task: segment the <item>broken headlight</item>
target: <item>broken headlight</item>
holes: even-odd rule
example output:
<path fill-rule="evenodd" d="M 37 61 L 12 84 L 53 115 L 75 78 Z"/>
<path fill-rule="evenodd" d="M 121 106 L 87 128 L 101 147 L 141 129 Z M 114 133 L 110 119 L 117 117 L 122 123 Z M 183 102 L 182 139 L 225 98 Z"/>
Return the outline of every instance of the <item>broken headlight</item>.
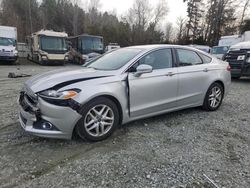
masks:
<path fill-rule="evenodd" d="M 69 99 L 74 97 L 78 95 L 78 93 L 82 90 L 78 89 L 73 89 L 69 90 L 62 91 L 50 90 L 46 90 L 39 93 L 40 96 L 43 97 L 58 99 Z"/>

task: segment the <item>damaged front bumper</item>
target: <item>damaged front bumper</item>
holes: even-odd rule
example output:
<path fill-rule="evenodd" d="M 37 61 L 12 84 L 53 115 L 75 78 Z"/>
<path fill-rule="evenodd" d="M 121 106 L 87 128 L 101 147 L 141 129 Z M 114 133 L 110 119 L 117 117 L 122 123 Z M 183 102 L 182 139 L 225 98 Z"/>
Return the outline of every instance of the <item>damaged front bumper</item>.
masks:
<path fill-rule="evenodd" d="M 34 135 L 42 137 L 53 138 L 67 139 L 71 139 L 74 127 L 81 117 L 81 115 L 71 108 L 66 106 L 58 106 L 54 104 L 51 104 L 40 97 L 36 96 L 36 99 L 32 96 L 26 92 L 21 92 L 18 101 L 18 109 L 19 119 L 20 123 L 24 130 Z"/>

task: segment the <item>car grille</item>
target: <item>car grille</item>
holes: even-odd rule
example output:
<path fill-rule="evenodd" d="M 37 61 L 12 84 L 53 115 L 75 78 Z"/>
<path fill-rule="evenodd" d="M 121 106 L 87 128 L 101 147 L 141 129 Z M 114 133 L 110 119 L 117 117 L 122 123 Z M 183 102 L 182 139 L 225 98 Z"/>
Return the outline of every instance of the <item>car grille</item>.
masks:
<path fill-rule="evenodd" d="M 245 61 L 243 60 L 237 60 L 238 56 L 247 55 L 247 51 L 245 50 L 239 50 L 235 51 L 230 51 L 226 54 L 225 59 L 226 61 L 230 63 L 230 62 L 235 63 L 241 63 Z"/>

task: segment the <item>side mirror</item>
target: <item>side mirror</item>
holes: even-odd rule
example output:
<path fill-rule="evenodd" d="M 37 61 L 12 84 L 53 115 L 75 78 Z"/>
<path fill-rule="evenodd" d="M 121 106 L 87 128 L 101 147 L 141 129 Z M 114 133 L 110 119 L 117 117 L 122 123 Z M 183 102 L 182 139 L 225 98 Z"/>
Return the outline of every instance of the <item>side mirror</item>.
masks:
<path fill-rule="evenodd" d="M 152 66 L 146 64 L 142 64 L 140 65 L 136 68 L 136 72 L 134 74 L 135 77 L 138 77 L 142 75 L 143 74 L 147 73 L 151 73 L 153 70 Z"/>

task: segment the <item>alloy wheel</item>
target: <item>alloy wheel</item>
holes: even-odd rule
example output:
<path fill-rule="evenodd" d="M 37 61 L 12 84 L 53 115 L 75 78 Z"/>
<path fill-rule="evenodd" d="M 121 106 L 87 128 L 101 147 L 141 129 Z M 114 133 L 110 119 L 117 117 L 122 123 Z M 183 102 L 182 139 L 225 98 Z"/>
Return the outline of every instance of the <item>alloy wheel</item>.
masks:
<path fill-rule="evenodd" d="M 108 106 L 103 104 L 104 105 L 99 105 L 95 106 L 88 111 L 86 117 L 85 115 L 84 124 L 85 128 L 88 134 L 95 137 L 100 137 L 104 135 L 109 132 L 112 127 L 114 123 L 114 113 L 112 109 Z"/>
<path fill-rule="evenodd" d="M 209 97 L 208 101 L 209 99 L 209 104 L 212 108 L 216 108 L 220 105 L 222 98 L 222 92 L 220 88 L 216 86 L 212 88 L 210 94 L 209 93 Z"/>

